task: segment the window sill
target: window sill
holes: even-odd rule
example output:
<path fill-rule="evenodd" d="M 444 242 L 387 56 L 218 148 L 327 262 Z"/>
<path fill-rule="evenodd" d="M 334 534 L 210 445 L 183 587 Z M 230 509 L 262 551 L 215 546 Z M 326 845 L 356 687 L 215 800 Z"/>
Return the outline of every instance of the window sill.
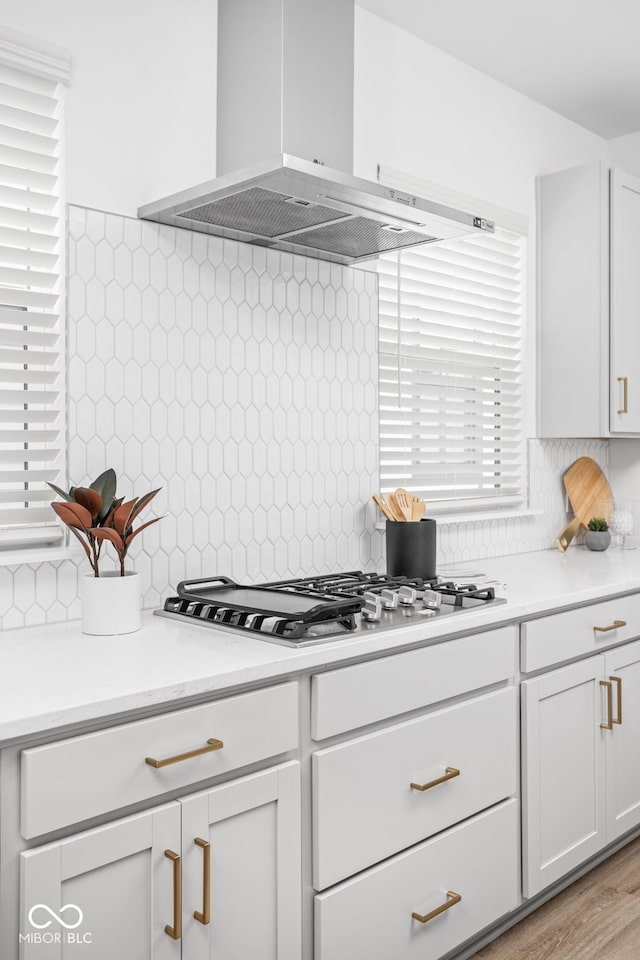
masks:
<path fill-rule="evenodd" d="M 34 565 L 46 562 L 53 562 L 71 559 L 78 556 L 78 551 L 68 546 L 58 546 L 48 547 L 40 545 L 29 548 L 21 548 L 9 549 L 0 551 L 0 567 L 15 566 L 22 564 Z"/>
<path fill-rule="evenodd" d="M 500 511 L 490 511 L 474 513 L 448 514 L 434 514 L 430 516 L 436 520 L 437 525 L 445 527 L 446 526 L 476 523 L 481 522 L 493 522 L 529 518 L 543 515 L 542 509 L 520 508 L 520 509 Z M 385 530 L 386 521 L 378 521 L 375 529 Z"/>

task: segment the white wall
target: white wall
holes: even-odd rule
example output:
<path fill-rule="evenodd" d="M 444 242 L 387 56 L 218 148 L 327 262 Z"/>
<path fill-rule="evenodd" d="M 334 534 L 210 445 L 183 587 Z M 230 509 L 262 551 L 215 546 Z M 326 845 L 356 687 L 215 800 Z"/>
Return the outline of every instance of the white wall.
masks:
<path fill-rule="evenodd" d="M 607 156 L 612 165 L 616 166 L 627 172 L 640 177 L 640 131 L 608 141 L 607 146 Z"/>
<path fill-rule="evenodd" d="M 377 162 L 518 212 L 534 218 L 535 176 L 604 157 L 607 144 L 603 139 L 360 7 L 356 7 L 355 161 L 356 174 L 375 180 Z"/>
<path fill-rule="evenodd" d="M 215 85 L 217 0 L 113 0 L 100 4 L 91 0 L 0 0 L 0 23 L 64 47 L 72 54 L 72 81 L 67 100 L 67 190 L 68 202 L 133 216 L 141 204 L 215 176 Z M 375 180 L 377 162 L 531 216 L 534 209 L 534 176 L 604 156 L 604 140 L 356 5 L 355 168 L 358 174 Z"/>
<path fill-rule="evenodd" d="M 66 110 L 67 144 L 67 198 L 69 202 L 134 216 L 141 204 L 215 176 L 215 80 L 217 0 L 54 0 L 0 0 L 0 24 L 64 47 L 72 55 L 72 82 L 68 92 Z"/>

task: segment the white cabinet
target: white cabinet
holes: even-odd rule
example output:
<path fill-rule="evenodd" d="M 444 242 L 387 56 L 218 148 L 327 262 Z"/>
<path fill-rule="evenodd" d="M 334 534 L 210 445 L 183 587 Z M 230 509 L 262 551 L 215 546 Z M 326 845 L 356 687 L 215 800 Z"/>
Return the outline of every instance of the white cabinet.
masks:
<path fill-rule="evenodd" d="M 315 751 L 312 757 L 313 877 L 315 896 L 315 960 L 342 960 L 351 956 L 383 960 L 435 959 L 448 953 L 518 905 L 519 899 L 518 732 L 517 693 L 514 685 L 516 632 L 509 626 L 318 674 L 312 679 L 311 739 L 340 736 L 375 722 L 377 727 Z M 491 862 L 491 883 L 487 883 L 487 865 Z M 411 713 L 408 719 L 396 720 L 401 713 Z"/>
<path fill-rule="evenodd" d="M 20 940 L 20 960 L 65 960 L 81 944 L 93 960 L 235 960 L 250 956 L 273 960 L 299 960 L 301 949 L 301 848 L 300 763 L 295 759 L 211 787 L 211 783 L 250 764 L 289 753 L 299 745 L 298 682 L 289 682 L 18 751 L 14 762 L 21 772 L 19 791 L 16 777 L 12 817 L 26 839 L 69 826 L 74 835 L 18 853 L 21 873 L 19 935 L 7 935 L 0 924 L 0 955 L 15 960 Z M 100 815 L 111 815 L 111 822 L 79 833 L 79 822 Z M 115 819 L 120 808 L 142 803 L 157 804 L 143 813 Z M 195 792 L 202 781 L 210 781 L 207 789 Z M 13 931 L 17 910 L 8 924 Z M 163 796 L 172 801 L 158 805 Z"/>
<path fill-rule="evenodd" d="M 604 732 L 599 725 L 603 717 L 603 699 L 599 682 L 603 678 L 604 666 L 601 656 L 586 660 L 522 683 L 523 751 L 523 856 L 524 896 L 531 897 L 598 851 L 606 842 L 605 799 Z"/>
<path fill-rule="evenodd" d="M 522 682 L 523 790 L 523 892 L 526 897 L 534 896 L 640 822 L 640 773 L 637 762 L 640 746 L 640 642 L 635 642 Z"/>
<path fill-rule="evenodd" d="M 136 816 L 126 818 L 22 854 L 21 899 L 21 960 L 61 960 L 74 950 L 98 960 L 111 960 L 116 957 L 155 960 L 179 960 L 181 944 L 165 934 L 165 924 L 173 924 L 173 864 L 164 851 L 180 852 L 180 805 L 171 803 Z"/>
<path fill-rule="evenodd" d="M 116 956 L 133 960 L 237 960 L 250 956 L 267 960 L 299 960 L 301 937 L 300 889 L 301 885 L 299 763 L 290 762 L 106 825 L 21 854 L 21 960 L 62 960 L 81 944 L 93 960 L 113 960 Z M 60 935 L 57 941 L 43 936 L 54 932 Z"/>
<path fill-rule="evenodd" d="M 318 891 L 462 820 L 517 792 L 517 693 L 511 686 L 321 751 L 313 755 L 314 856 L 314 886 Z"/>
<path fill-rule="evenodd" d="M 184 866 L 183 911 L 183 960 L 243 960 L 248 957 L 263 960 L 301 960 L 301 875 L 299 763 L 293 762 L 213 788 L 182 800 L 182 853 Z"/>
<path fill-rule="evenodd" d="M 599 162 L 539 177 L 537 185 L 538 213 L 538 319 L 539 333 L 538 434 L 543 437 L 596 437 L 634 435 L 640 434 L 640 332 L 636 318 L 640 315 L 640 280 L 636 265 L 640 256 L 640 181 Z"/>
<path fill-rule="evenodd" d="M 346 960 L 351 957 L 377 960 L 436 960 L 518 905 L 518 803 L 514 800 L 508 800 L 388 861 L 316 897 L 315 932 L 316 945 L 314 960 Z"/>
<path fill-rule="evenodd" d="M 228 773 L 241 767 L 294 749 L 298 743 L 298 684 L 286 683 L 141 720 L 23 750 L 21 760 L 21 814 L 22 836 L 29 838 L 143 801 Z"/>
<path fill-rule="evenodd" d="M 612 685 L 613 717 L 612 731 L 605 731 L 606 743 L 606 784 L 607 840 L 613 841 L 640 823 L 640 641 L 609 651 L 605 656 L 605 676 Z"/>
<path fill-rule="evenodd" d="M 640 274 L 638 267 L 640 259 L 640 180 L 618 170 L 612 170 L 610 185 L 610 331 L 611 367 L 611 405 L 610 426 L 612 434 L 640 433 Z"/>

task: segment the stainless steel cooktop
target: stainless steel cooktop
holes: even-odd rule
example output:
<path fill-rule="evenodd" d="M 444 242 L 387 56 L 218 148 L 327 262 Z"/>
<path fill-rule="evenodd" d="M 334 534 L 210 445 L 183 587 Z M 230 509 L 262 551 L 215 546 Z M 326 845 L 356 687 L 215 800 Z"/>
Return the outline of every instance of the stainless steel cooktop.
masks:
<path fill-rule="evenodd" d="M 294 647 L 306 646 L 369 633 L 401 628 L 434 618 L 457 616 L 479 607 L 505 603 L 506 599 L 496 596 L 492 586 L 456 582 L 438 577 L 432 580 L 389 576 L 359 571 L 349 571 L 255 585 L 240 585 L 223 576 L 182 582 L 178 585 L 177 596 L 166 598 L 163 609 L 154 611 L 156 615 L 219 629 L 236 629 L 267 641 Z"/>

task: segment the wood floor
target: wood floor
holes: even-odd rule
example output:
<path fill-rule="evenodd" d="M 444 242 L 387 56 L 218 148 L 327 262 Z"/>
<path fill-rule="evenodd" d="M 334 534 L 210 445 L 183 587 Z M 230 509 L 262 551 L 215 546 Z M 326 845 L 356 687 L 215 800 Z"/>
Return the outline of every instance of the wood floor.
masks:
<path fill-rule="evenodd" d="M 551 900 L 475 955 L 471 960 L 597 960 L 640 960 L 640 839 L 637 839 Z"/>

